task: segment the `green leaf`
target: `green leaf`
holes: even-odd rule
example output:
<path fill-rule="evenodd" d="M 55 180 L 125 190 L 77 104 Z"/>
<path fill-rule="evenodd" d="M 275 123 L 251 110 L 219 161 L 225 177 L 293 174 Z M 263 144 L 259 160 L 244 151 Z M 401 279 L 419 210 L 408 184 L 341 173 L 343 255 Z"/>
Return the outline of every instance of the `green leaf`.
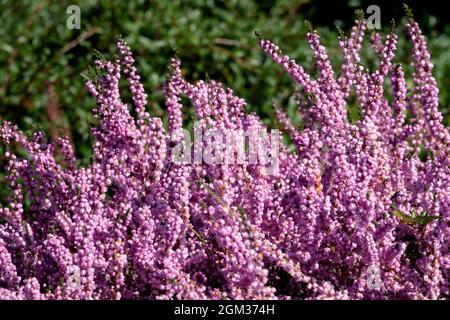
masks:
<path fill-rule="evenodd" d="M 417 224 L 421 226 L 424 226 L 433 221 L 440 219 L 440 217 L 438 216 L 428 216 L 428 215 L 427 211 L 422 211 L 421 215 L 417 215 L 415 210 L 412 211 L 410 215 L 405 213 L 398 208 L 397 206 L 393 205 L 390 206 L 394 209 L 393 214 L 398 217 L 401 221 L 407 224 Z"/>

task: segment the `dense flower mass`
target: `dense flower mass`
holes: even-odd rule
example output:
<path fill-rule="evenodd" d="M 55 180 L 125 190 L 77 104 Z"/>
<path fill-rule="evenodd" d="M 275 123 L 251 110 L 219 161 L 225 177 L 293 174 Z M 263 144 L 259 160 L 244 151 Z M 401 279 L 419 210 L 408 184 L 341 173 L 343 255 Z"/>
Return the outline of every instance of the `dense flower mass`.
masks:
<path fill-rule="evenodd" d="M 412 47 L 413 87 L 408 89 L 403 68 L 393 62 L 397 39 L 393 32 L 383 41 L 379 33 L 371 37 L 373 47 L 381 60 L 373 73 L 361 66 L 359 52 L 366 28 L 365 20 L 358 20 L 349 37 L 341 36 L 339 43 L 344 55 L 342 69 L 337 77 L 318 35 L 313 29 L 307 36 L 316 62 L 317 78 L 313 78 L 270 41 L 258 38 L 260 46 L 304 91 L 296 96 L 304 127 L 299 131 L 280 109 L 278 119 L 296 147 L 294 153 L 282 144 L 278 154 L 279 169 L 275 174 L 265 175 L 263 164 L 248 162 L 248 153 L 243 164 L 176 163 L 170 155 L 182 137 L 182 97 L 189 99 L 195 108 L 198 128 L 202 129 L 235 130 L 262 129 L 264 125 L 256 115 L 245 112 L 245 102 L 216 81 L 188 82 L 183 78 L 178 58 L 171 61 L 167 83 L 164 89 L 168 114 L 168 132 L 161 121 L 146 112 L 147 98 L 128 46 L 119 38 L 117 45 L 119 56 L 116 61 L 97 60 L 95 66 L 96 77 L 90 77 L 86 85 L 98 104 L 94 111 L 99 124 L 92 131 L 94 139 L 92 162 L 86 167 L 76 167 L 73 148 L 66 137 L 50 144 L 40 131 L 29 138 L 7 121 L 0 123 L 0 138 L 8 147 L 5 154 L 10 192 L 10 205 L 0 208 L 0 299 L 445 299 L 449 297 L 450 255 L 450 135 L 438 110 L 438 91 L 425 39 L 416 22 L 410 19 L 407 28 Z M 132 95 L 134 110 L 121 100 L 118 81 L 123 73 L 126 77 Z M 360 118 L 353 122 L 348 119 L 347 102 L 355 96 L 360 109 Z"/>

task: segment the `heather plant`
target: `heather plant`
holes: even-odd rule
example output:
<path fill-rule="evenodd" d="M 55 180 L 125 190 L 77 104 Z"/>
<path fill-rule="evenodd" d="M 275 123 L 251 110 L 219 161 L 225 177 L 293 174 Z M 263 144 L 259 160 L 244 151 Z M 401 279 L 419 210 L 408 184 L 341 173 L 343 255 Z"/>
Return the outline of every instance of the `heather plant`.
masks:
<path fill-rule="evenodd" d="M 244 162 L 211 164 L 173 161 L 173 150 L 183 143 L 183 98 L 187 98 L 195 108 L 196 130 L 232 130 L 255 131 L 268 129 L 255 114 L 246 112 L 246 102 L 218 82 L 211 80 L 189 83 L 182 75 L 179 58 L 171 59 L 164 95 L 169 120 L 167 131 L 160 118 L 150 116 L 146 108 L 147 98 L 128 45 L 120 38 L 117 42 L 118 58 L 111 61 L 100 58 L 87 76 L 87 88 L 98 104 L 94 110 L 98 125 L 91 130 L 94 140 L 91 163 L 85 167 L 76 166 L 72 145 L 66 137 L 52 143 L 39 131 L 28 137 L 9 122 L 1 122 L 0 137 L 7 147 L 7 177 L 10 189 L 10 204 L 0 209 L 0 299 L 446 299 L 449 295 L 450 258 L 450 135 L 438 110 L 438 91 L 426 42 L 417 23 L 410 16 L 407 24 L 408 36 L 412 45 L 413 87 L 407 87 L 403 66 L 393 63 L 398 36 L 392 31 L 383 41 L 381 34 L 371 35 L 372 46 L 380 59 L 376 70 L 370 71 L 361 64 L 359 52 L 366 30 L 366 21 L 358 19 L 349 36 L 341 35 L 338 41 L 344 57 L 339 75 L 335 74 L 318 33 L 311 28 L 307 35 L 315 60 L 317 77 L 310 76 L 293 60 L 282 54 L 278 46 L 257 34 L 261 49 L 301 87 L 296 97 L 303 128 L 296 128 L 281 108 L 277 109 L 278 120 L 296 147 L 293 152 L 281 144 L 277 153 L 278 171 L 265 175 L 265 163 L 249 161 L 250 154 L 244 154 Z M 132 98 L 133 113 L 121 97 L 119 82 L 123 74 L 128 82 Z M 348 116 L 347 103 L 355 98 L 360 109 L 357 119 Z M 200 140 L 186 146 L 194 149 L 221 142 Z"/>

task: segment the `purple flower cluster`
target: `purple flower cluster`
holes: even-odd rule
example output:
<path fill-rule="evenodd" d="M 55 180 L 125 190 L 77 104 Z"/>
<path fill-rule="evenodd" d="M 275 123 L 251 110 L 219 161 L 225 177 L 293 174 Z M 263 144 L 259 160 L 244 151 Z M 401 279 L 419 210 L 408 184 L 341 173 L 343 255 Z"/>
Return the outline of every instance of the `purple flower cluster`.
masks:
<path fill-rule="evenodd" d="M 281 109 L 277 112 L 279 121 L 294 143 L 295 153 L 282 144 L 278 155 L 279 169 L 275 175 L 265 175 L 262 163 L 249 163 L 247 154 L 243 164 L 176 163 L 170 153 L 182 137 L 182 97 L 188 98 L 195 108 L 198 129 L 243 130 L 266 128 L 258 116 L 244 112 L 245 102 L 216 81 L 202 81 L 192 84 L 183 79 L 179 60 L 172 59 L 164 92 L 168 114 L 168 132 L 161 121 L 145 112 L 147 99 L 129 48 L 123 40 L 117 42 L 119 57 L 116 61 L 99 60 L 95 62 L 96 77 L 87 81 L 87 88 L 98 103 L 94 111 L 98 124 L 92 131 L 95 140 L 90 166 L 77 168 L 72 146 L 66 138 L 50 144 L 39 131 L 29 139 L 15 126 L 5 121 L 0 124 L 0 139 L 6 144 L 7 178 L 10 189 L 10 201 L 8 207 L 0 207 L 0 299 L 447 299 L 450 293 L 450 135 L 438 110 L 438 90 L 425 40 L 416 22 L 410 20 L 407 29 L 412 48 L 413 88 L 408 88 L 402 66 L 392 63 L 398 37 L 391 32 L 383 42 L 380 34 L 372 36 L 373 47 L 381 60 L 373 73 L 361 66 L 359 53 L 366 28 L 365 20 L 357 21 L 349 37 L 341 36 L 339 43 L 345 57 L 339 77 L 335 74 L 318 34 L 312 30 L 307 37 L 316 60 L 317 78 L 313 78 L 269 40 L 258 39 L 265 53 L 284 69 L 303 90 L 297 97 L 299 111 L 303 116 L 304 129 L 298 131 Z M 125 75 L 131 92 L 136 116 L 131 115 L 129 106 L 120 99 L 119 84 L 121 73 Z M 361 116 L 357 121 L 348 121 L 347 101 L 356 96 Z"/>

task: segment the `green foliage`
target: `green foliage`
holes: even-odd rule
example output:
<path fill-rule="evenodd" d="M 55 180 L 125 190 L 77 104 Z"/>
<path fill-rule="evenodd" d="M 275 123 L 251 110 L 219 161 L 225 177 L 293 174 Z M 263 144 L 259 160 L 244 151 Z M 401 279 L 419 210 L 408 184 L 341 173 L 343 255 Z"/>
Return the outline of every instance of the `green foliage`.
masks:
<path fill-rule="evenodd" d="M 429 223 L 439 219 L 441 217 L 435 216 L 430 216 L 428 212 L 426 211 L 425 210 L 418 214 L 414 208 L 411 213 L 412 214 L 407 214 L 400 210 L 397 206 L 393 205 L 392 206 L 394 215 L 398 217 L 401 221 L 407 224 L 418 225 L 422 227 L 426 226 Z"/>
<path fill-rule="evenodd" d="M 414 19 L 413 13 L 410 7 L 405 3 L 403 5 L 404 10 L 408 20 L 411 21 L 415 20 Z"/>

